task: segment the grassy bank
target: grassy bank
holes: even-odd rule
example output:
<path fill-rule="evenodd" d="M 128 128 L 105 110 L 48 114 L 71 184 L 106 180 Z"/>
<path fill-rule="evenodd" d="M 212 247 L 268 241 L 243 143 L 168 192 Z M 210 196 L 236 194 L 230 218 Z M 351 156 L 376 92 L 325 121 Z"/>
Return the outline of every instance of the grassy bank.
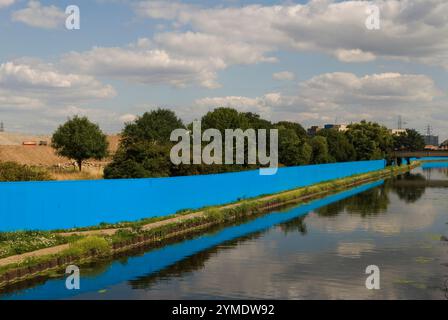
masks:
<path fill-rule="evenodd" d="M 145 219 L 135 222 L 125 222 L 117 224 L 103 225 L 85 229 L 69 230 L 75 233 L 68 233 L 64 230 L 45 233 L 45 239 L 51 238 L 53 242 L 48 245 L 65 244 L 69 246 L 53 254 L 35 256 L 24 259 L 20 262 L 2 265 L 0 260 L 0 286 L 22 279 L 30 278 L 56 268 L 62 268 L 68 264 L 88 259 L 96 259 L 110 256 L 116 253 L 142 245 L 151 243 L 162 244 L 168 239 L 178 236 L 202 231 L 214 226 L 228 223 L 240 218 L 246 218 L 288 205 L 299 204 L 366 183 L 401 173 L 410 170 L 410 165 L 400 167 L 391 167 L 378 171 L 340 179 L 276 194 L 258 197 L 223 206 L 211 207 L 193 211 L 183 211 L 169 217 Z M 7 237 L 10 244 L 14 247 L 14 237 L 19 237 L 21 233 L 2 234 Z M 15 248 L 9 250 L 10 253 L 26 251 L 27 246 L 23 243 Z M 29 246 L 30 250 L 45 247 L 46 240 L 37 245 Z M 101 234 L 91 234 L 96 230 L 100 232 L 105 230 L 114 231 Z M 415 162 L 412 167 L 418 166 Z"/>

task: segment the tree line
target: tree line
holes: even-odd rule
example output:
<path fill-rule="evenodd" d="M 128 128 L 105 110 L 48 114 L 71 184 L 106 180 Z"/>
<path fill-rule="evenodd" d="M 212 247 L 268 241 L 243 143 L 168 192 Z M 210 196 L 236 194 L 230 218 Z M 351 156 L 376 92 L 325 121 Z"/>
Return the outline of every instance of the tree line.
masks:
<path fill-rule="evenodd" d="M 272 122 L 261 118 L 257 113 L 241 112 L 232 108 L 220 107 L 208 112 L 200 119 L 202 130 L 217 129 L 223 136 L 226 129 L 278 129 L 278 159 L 281 166 L 292 166 L 366 160 L 387 159 L 391 151 L 399 149 L 420 150 L 424 148 L 424 138 L 413 129 L 399 135 L 393 135 L 386 127 L 374 122 L 363 121 L 349 125 L 347 131 L 343 132 L 333 129 L 321 129 L 315 136 L 310 136 L 300 123 L 288 121 Z M 170 141 L 171 132 L 176 129 L 183 128 L 191 130 L 192 124 L 185 124 L 172 110 L 158 109 L 143 114 L 131 122 L 127 123 L 121 133 L 121 141 L 118 149 L 104 171 L 105 179 L 127 178 L 161 177 L 219 173 L 255 169 L 256 165 L 246 163 L 229 165 L 185 164 L 174 165 L 170 159 L 170 151 L 176 142 Z M 107 156 L 108 145 L 106 136 L 97 125 L 92 123 L 85 117 L 76 116 L 59 127 L 53 135 L 52 144 L 58 154 L 76 160 L 81 171 L 83 161 L 90 158 L 101 159 Z"/>

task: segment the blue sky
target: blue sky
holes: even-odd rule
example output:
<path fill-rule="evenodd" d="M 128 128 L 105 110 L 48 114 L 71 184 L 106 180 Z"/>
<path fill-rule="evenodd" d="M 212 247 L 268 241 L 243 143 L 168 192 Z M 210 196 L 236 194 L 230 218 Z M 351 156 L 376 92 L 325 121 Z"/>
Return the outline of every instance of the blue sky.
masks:
<path fill-rule="evenodd" d="M 231 106 L 241 110 L 256 112 L 273 121 L 282 120 L 298 121 L 306 126 L 337 121 L 347 123 L 364 119 L 381 122 L 391 128 L 396 126 L 398 115 L 402 115 L 408 126 L 423 131 L 428 123 L 444 138 L 448 136 L 446 108 L 448 29 L 448 7 L 443 0 L 383 1 L 231 1 L 148 1 L 142 0 L 52 1 L 0 0 L 0 95 L 0 119 L 10 131 L 45 133 L 53 131 L 61 121 L 75 114 L 86 114 L 108 132 L 119 132 L 125 122 L 146 111 L 159 107 L 172 108 L 184 121 L 189 121 L 218 106 Z M 80 8 L 81 30 L 65 30 L 65 11 L 67 5 L 76 5 Z M 367 5 L 377 5 L 380 13 L 380 30 L 368 30 L 365 25 Z"/>

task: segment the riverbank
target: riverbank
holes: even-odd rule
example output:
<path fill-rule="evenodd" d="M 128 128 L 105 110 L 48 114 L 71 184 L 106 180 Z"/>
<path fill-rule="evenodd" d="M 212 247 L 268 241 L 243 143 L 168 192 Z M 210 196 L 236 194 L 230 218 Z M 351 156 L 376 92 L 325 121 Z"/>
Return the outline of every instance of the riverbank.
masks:
<path fill-rule="evenodd" d="M 411 166 L 395 167 L 390 167 L 383 170 L 327 182 L 312 186 L 293 190 L 273 195 L 264 196 L 218 207 L 207 208 L 194 212 L 184 212 L 168 217 L 163 220 L 148 219 L 139 221 L 107 226 L 107 229 L 89 230 L 72 230 L 68 233 L 59 231 L 54 233 L 71 238 L 67 243 L 44 251 L 41 250 L 0 259 L 0 286 L 27 279 L 62 268 L 69 264 L 78 263 L 90 259 L 97 259 L 135 248 L 135 247 L 150 244 L 161 244 L 169 239 L 180 236 L 203 231 L 213 226 L 219 225 L 243 217 L 248 217 L 285 206 L 299 204 L 366 183 L 405 172 L 420 164 L 414 162 Z"/>

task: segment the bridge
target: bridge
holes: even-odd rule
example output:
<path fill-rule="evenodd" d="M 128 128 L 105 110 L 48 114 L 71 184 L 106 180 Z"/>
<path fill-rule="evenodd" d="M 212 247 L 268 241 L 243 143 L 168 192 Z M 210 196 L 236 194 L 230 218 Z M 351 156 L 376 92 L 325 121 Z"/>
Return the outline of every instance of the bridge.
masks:
<path fill-rule="evenodd" d="M 413 158 L 439 157 L 447 157 L 448 159 L 448 150 L 435 150 L 413 151 L 409 151 L 404 150 L 400 151 L 393 151 L 390 155 L 390 159 L 396 163 L 396 164 L 400 165 L 404 159 L 406 160 L 409 165 L 410 163 L 410 159 Z"/>

